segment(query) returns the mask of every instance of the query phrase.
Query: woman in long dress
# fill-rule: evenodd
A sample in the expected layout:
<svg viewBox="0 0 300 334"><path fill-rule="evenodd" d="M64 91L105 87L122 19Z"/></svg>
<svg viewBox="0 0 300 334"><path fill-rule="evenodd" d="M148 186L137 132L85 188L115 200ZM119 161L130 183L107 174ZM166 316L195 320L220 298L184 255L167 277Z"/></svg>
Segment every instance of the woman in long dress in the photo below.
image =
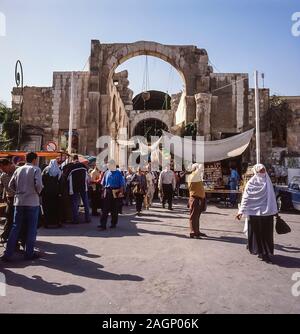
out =
<svg viewBox="0 0 300 334"><path fill-rule="evenodd" d="M272 262L270 256L274 254L274 225L273 218L278 212L276 200L273 185L268 174L267 174L265 166L261 164L254 165L254 176L248 181L243 194L242 200L238 214L236 218L239 220L244 216L248 218L248 249L250 253L256 255L264 261L270 263Z"/></svg>
<svg viewBox="0 0 300 334"><path fill-rule="evenodd" d="M155 190L155 186L154 184L155 178L151 171L147 170L145 173L146 180L147 184L147 191L144 199L144 203L146 210L149 210L152 205Z"/></svg>
<svg viewBox="0 0 300 334"><path fill-rule="evenodd" d="M142 207L145 195L147 191L147 183L146 178L142 171L141 167L138 167L136 172L133 178L132 183L133 189L133 193L135 197L136 203L136 207L137 215L139 216L141 215Z"/></svg>
<svg viewBox="0 0 300 334"><path fill-rule="evenodd" d="M61 195L61 178L62 172L59 167L57 160L53 158L50 162L48 166L43 170L42 175L42 179L44 187L42 193L42 205L44 213L45 222L44 227L54 226L61 227L60 197Z"/></svg>

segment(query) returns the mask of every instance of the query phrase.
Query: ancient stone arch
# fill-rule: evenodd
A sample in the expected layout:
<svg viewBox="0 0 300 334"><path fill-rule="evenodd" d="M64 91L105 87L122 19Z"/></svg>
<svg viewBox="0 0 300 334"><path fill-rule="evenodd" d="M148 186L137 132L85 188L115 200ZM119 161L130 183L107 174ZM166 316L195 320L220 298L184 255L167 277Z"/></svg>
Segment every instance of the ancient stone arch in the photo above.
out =
<svg viewBox="0 0 300 334"><path fill-rule="evenodd" d="M90 75L88 92L89 106L87 118L90 129L88 136L96 138L102 135L106 135L111 134L111 124L107 124L108 114L112 112L111 107L112 92L116 89L114 83L115 73L115 69L122 63L131 58L142 55L148 55L157 57L171 64L179 73L182 77L185 89L183 96L185 98L190 96L194 102L194 95L198 92L208 92L209 88L209 77L212 69L208 64L208 56L205 49L200 49L195 46L164 45L154 42L141 41L133 43L102 44L97 40L92 40L90 62ZM178 118L181 122L185 121L187 118L194 119L196 109L194 103L185 103L182 116ZM123 111L124 125L129 125L129 120L125 112L132 110L132 105L124 103ZM95 150L91 147L87 147L88 151ZM122 92L124 95L124 88L122 84ZM123 96L123 101L128 99ZM115 80L121 80L120 76ZM89 144L93 140L87 140ZM122 83L125 83L123 77ZM94 126L98 123L98 127Z"/></svg>
<svg viewBox="0 0 300 334"><path fill-rule="evenodd" d="M135 113L131 120L130 125L130 135L132 136L134 133L135 128L138 124L144 120L149 119L156 119L164 123L169 128L167 129L171 129L172 125L172 120L173 116L171 110L164 110L163 113L160 111L153 111L139 112Z"/></svg>

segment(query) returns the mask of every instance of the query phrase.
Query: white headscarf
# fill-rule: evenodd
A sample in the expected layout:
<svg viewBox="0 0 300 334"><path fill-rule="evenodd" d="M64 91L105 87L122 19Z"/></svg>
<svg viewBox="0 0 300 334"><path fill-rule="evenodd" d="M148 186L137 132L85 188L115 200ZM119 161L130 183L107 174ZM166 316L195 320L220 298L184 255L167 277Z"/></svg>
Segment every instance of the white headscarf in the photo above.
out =
<svg viewBox="0 0 300 334"><path fill-rule="evenodd" d="M188 176L188 183L195 182L203 181L204 170L204 166L205 165L196 163L192 165L191 169L192 173Z"/></svg>
<svg viewBox="0 0 300 334"><path fill-rule="evenodd" d="M242 199L241 205L239 211L240 214L244 214L246 216L269 216L274 215L278 213L276 198L274 191L273 185L269 176L266 171L265 173L259 173L262 169L266 170L264 165L258 164L254 166L253 170L255 174L248 182L245 188Z"/></svg>
<svg viewBox="0 0 300 334"><path fill-rule="evenodd" d="M58 163L56 159L52 159L51 161L50 159L50 162L48 166L48 172L50 176L54 177L58 176L60 178L62 173L61 169L59 167Z"/></svg>

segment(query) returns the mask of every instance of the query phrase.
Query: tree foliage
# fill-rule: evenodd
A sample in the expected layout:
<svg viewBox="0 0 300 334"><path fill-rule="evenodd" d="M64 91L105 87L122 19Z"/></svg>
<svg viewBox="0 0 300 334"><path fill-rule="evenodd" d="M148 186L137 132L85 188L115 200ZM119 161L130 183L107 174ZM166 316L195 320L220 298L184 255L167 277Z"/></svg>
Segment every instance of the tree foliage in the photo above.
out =
<svg viewBox="0 0 300 334"><path fill-rule="evenodd" d="M18 141L19 123L19 112L13 109L8 108L4 104L0 103L0 124L2 124L2 132L0 135L0 149L3 150L16 150L17 148Z"/></svg>
<svg viewBox="0 0 300 334"><path fill-rule="evenodd" d="M191 123L187 123L183 129L182 134L183 138L185 136L191 136L195 141L197 134L197 124L194 122L189 122Z"/></svg>

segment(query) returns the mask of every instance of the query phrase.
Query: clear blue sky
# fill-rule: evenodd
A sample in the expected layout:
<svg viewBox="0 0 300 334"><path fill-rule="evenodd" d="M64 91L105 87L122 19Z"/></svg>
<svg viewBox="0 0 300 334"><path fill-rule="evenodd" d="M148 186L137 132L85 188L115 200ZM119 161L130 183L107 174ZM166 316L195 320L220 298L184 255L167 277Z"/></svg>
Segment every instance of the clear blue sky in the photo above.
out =
<svg viewBox="0 0 300 334"><path fill-rule="evenodd" d="M90 39L98 39L103 43L132 42L140 40L150 40L168 44L193 44L208 51L210 59L221 72L246 72L251 74L255 68L266 73L265 86L271 88L272 93L287 95L300 95L300 38L293 37L291 33L292 22L291 17L294 12L300 12L300 0L154 0L150 1L138 0L42 0L0 0L0 11L6 15L6 37L0 37L0 100L10 103L10 91L14 84L14 65L17 59L21 59L24 67L25 84L30 86L52 86L52 71L69 70L82 70L90 52ZM170 72L170 66L157 59L149 59L150 89L168 90L172 93L178 91L183 86L176 72ZM123 64L122 68L128 67L132 89L138 94L142 87L144 64L144 57L137 57Z"/></svg>

